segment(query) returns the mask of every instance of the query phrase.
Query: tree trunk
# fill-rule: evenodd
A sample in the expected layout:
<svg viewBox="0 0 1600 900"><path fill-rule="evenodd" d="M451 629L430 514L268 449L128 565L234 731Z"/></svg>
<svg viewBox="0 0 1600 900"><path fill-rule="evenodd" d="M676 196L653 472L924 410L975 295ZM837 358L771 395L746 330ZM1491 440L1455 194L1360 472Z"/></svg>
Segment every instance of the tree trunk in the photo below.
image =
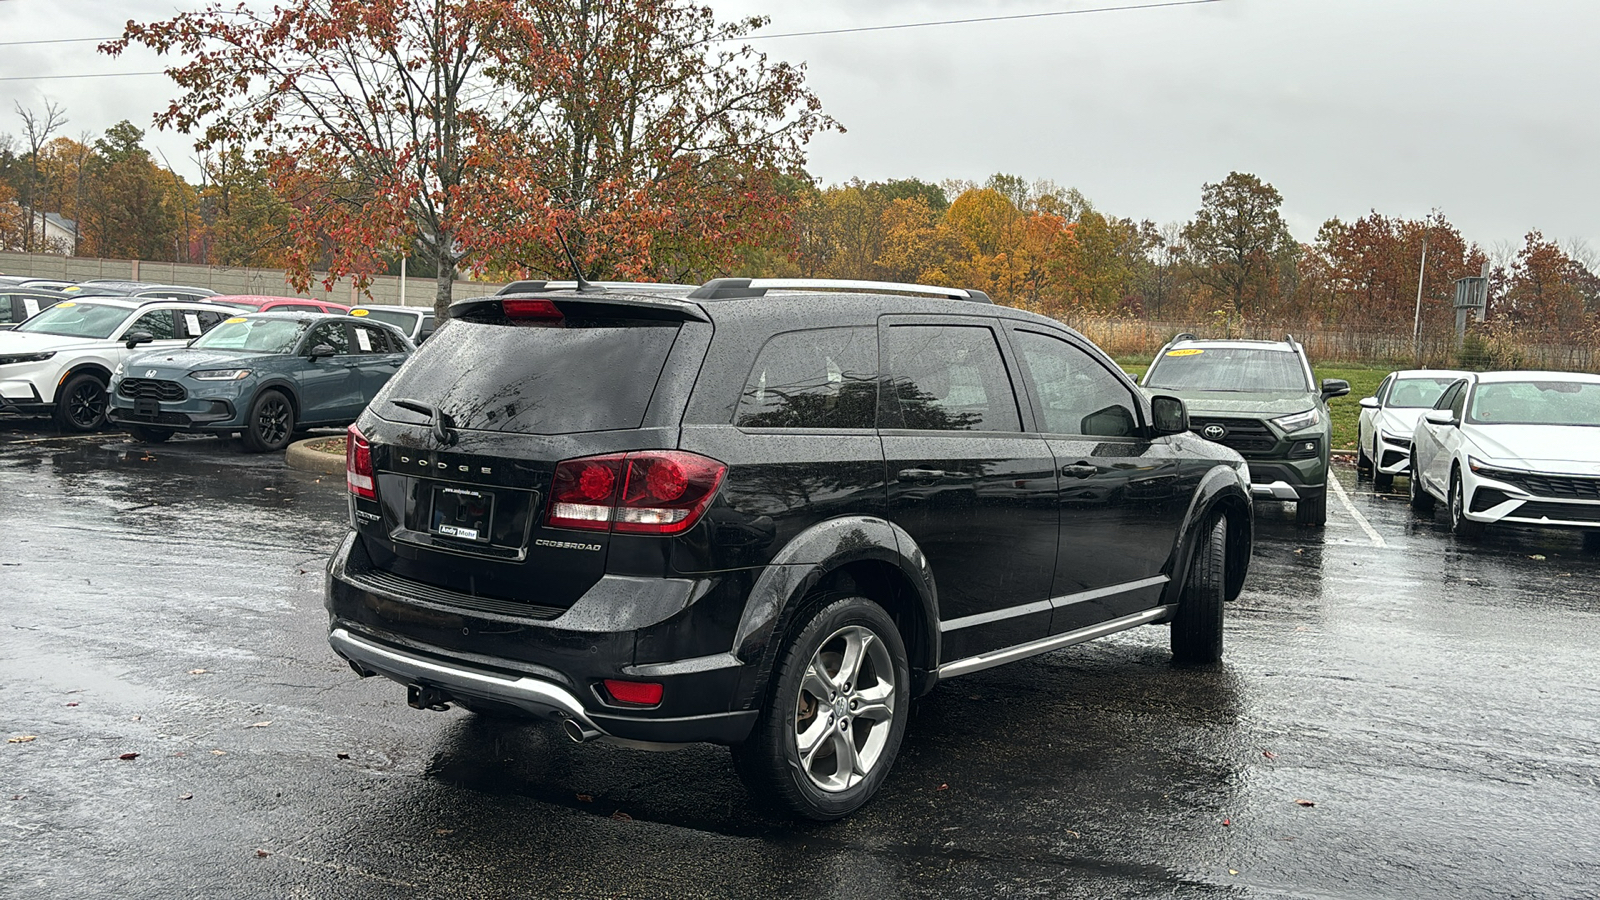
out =
<svg viewBox="0 0 1600 900"><path fill-rule="evenodd" d="M456 268L454 262L445 254L441 254L438 263L436 281L436 293L433 306L438 323L442 324L449 316L449 306L452 300L453 283L455 279Z"/></svg>

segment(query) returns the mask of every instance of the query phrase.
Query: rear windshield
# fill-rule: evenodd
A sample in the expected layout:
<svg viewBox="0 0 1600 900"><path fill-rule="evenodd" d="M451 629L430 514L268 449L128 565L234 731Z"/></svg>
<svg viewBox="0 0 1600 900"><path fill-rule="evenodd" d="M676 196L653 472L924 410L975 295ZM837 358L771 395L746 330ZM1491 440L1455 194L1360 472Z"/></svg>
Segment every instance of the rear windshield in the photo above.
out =
<svg viewBox="0 0 1600 900"><path fill-rule="evenodd" d="M639 428L678 331L677 323L566 319L565 327L519 326L454 321L436 333L391 380L386 397L411 399L437 406L462 429L531 434L559 434ZM375 411L386 419L422 424L425 417L384 402Z"/></svg>
<svg viewBox="0 0 1600 900"><path fill-rule="evenodd" d="M1256 392L1305 392L1311 388L1296 353L1278 350L1251 348L1218 348L1209 347L1172 350L1159 357L1148 374L1145 387L1181 391Z"/></svg>
<svg viewBox="0 0 1600 900"><path fill-rule="evenodd" d="M367 309L365 316L374 320L397 327L403 332L409 335L415 326L417 319L417 313L383 310Z"/></svg>

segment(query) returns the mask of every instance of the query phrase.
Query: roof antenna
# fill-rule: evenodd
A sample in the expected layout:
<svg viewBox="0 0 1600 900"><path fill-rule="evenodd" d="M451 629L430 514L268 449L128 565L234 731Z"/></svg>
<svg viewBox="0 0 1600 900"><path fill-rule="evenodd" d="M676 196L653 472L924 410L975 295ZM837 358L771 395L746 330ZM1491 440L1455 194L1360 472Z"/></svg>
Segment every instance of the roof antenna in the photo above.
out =
<svg viewBox="0 0 1600 900"><path fill-rule="evenodd" d="M581 269L566 240L563 231L557 230L557 236L574 274L577 291L588 291L591 287L582 274Z"/></svg>

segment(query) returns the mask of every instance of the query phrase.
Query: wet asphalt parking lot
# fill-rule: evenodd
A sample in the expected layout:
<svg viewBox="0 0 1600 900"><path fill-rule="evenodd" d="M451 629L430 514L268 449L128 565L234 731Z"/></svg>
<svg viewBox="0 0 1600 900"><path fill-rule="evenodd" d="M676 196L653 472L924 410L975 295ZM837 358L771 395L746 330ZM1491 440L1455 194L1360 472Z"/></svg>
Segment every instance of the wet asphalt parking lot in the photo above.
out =
<svg viewBox="0 0 1600 900"><path fill-rule="evenodd" d="M1477 546L1452 540L1444 521L1416 520L1400 494L1379 497L1345 465L1325 531L1297 529L1290 507L1260 504L1252 576L1228 612L1225 664L1205 671L1173 669L1160 625L947 682L916 706L900 758L879 797L847 822L795 827L752 809L723 749L704 745L664 754L571 743L551 728L490 723L462 711L414 712L394 682L358 679L325 646L321 565L346 527L341 478L307 474L209 437L146 448L114 434L58 439L42 426L6 424L0 430L0 897L1293 897L1600 897L1600 697L1596 662L1600 561L1570 532L1496 531Z"/></svg>

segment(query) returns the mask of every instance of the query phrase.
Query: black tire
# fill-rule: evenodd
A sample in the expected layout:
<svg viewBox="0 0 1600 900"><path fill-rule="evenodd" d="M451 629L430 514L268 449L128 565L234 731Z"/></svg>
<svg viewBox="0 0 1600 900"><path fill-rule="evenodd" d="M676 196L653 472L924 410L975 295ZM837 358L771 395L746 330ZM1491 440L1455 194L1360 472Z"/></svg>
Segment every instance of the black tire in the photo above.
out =
<svg viewBox="0 0 1600 900"><path fill-rule="evenodd" d="M163 428L141 425L128 425L127 429L134 439L147 443L163 443L172 437L175 432L174 429Z"/></svg>
<svg viewBox="0 0 1600 900"><path fill-rule="evenodd" d="M1298 525L1307 526L1323 526L1326 521L1326 511L1327 487L1300 495L1297 502L1296 513L1296 521ZM1330 470L1328 477L1333 477Z"/></svg>
<svg viewBox="0 0 1600 900"><path fill-rule="evenodd" d="M1449 511L1452 533L1461 539L1474 540L1482 536L1485 529L1484 523L1469 520L1464 516L1465 506L1464 492L1460 475L1458 471L1452 473L1449 495Z"/></svg>
<svg viewBox="0 0 1600 900"><path fill-rule="evenodd" d="M291 442L294 430L295 418L293 405L282 392L275 390L266 390L259 393L251 404L242 438L246 449L251 452L273 452L282 450Z"/></svg>
<svg viewBox="0 0 1600 900"><path fill-rule="evenodd" d="M54 422L61 431L72 433L88 433L99 429L104 425L108 400L105 383L96 375L89 373L79 373L69 378L57 393Z"/></svg>
<svg viewBox="0 0 1600 900"><path fill-rule="evenodd" d="M1226 591L1227 525L1225 518L1219 515L1201 529L1191 561L1189 573L1170 627L1170 644L1174 662L1181 665L1204 665L1221 661L1223 649L1223 605Z"/></svg>
<svg viewBox="0 0 1600 900"><path fill-rule="evenodd" d="M1369 457L1364 447L1360 446L1358 441L1358 457L1356 463L1358 478L1367 473L1376 474L1377 467L1374 461L1376 457Z"/></svg>
<svg viewBox="0 0 1600 900"><path fill-rule="evenodd" d="M1376 492L1384 493L1393 490L1394 474L1380 472L1375 469L1373 475L1373 487Z"/></svg>
<svg viewBox="0 0 1600 900"><path fill-rule="evenodd" d="M1410 506L1418 513L1425 516L1432 516L1435 508L1435 500L1426 490L1421 481L1416 456L1412 455L1408 474Z"/></svg>
<svg viewBox="0 0 1600 900"><path fill-rule="evenodd" d="M732 748L735 767L754 799L798 818L823 821L840 819L864 805L881 786L899 749L909 712L909 668L903 641L893 621L881 607L862 596L825 597L823 604L780 651L762 711L748 741ZM837 767L846 742L853 761L869 756L863 772L852 764L850 773L841 773ZM860 642L854 674L846 671L851 637ZM809 762L801 751L802 732L816 734ZM830 688L831 699L812 692ZM861 687L868 675L873 679L869 688ZM842 779L842 783L828 786L821 782ZM862 640L869 632L876 643ZM835 768L826 772L830 760Z"/></svg>

